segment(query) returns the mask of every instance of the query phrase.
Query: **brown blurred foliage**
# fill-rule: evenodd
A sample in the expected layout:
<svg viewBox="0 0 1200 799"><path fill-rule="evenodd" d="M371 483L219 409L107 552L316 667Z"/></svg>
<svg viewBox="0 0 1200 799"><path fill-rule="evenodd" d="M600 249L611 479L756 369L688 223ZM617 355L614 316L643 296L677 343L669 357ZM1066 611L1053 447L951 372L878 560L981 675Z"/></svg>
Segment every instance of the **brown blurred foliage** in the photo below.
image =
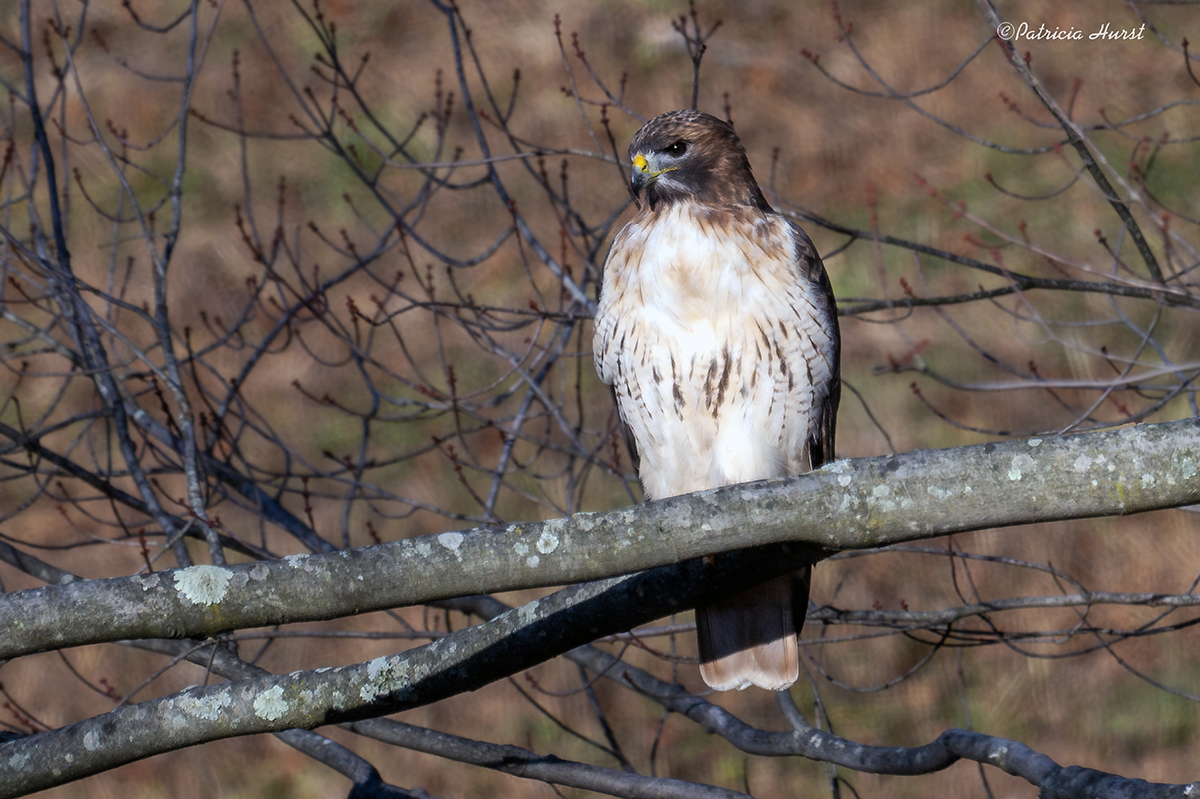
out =
<svg viewBox="0 0 1200 799"><path fill-rule="evenodd" d="M181 451L153 431L183 435L154 312L159 285L200 452L240 473L331 548L628 504L641 498L607 392L592 372L588 300L627 199L625 146L644 119L690 103L693 64L677 29L688 8L663 2L553 3L510 0L439 9L433 3L96 3L86 7L34 2L36 86L48 120L75 273L97 318L126 403L157 421L131 437L151 491L176 519L212 522L231 561L309 551L211 466L191 475ZM1020 78L975 3L698 3L702 30L715 29L701 65L699 108L733 118L770 201L798 217L824 255L843 314L845 392L838 455L852 457L1196 414L1200 138L1199 95L1181 40L1200 37L1194 6L1014 2L999 9L1004 20L1055 29L1146 28L1138 41L1017 41L1033 72L1083 130L1139 222L1164 278L1158 282L1053 118ZM1160 782L1195 780L1197 668L1193 613L1116 605L1005 612L932 629L809 622L809 676L795 693L848 739L914 746L958 725L1021 741L1057 759ZM1077 590L1190 592L1198 579L1195 513L983 532L900 552L844 555L816 569L816 605L894 611ZM719 784L767 797L829 790L830 772L819 762L753 759L641 698L557 660L476 693L403 715L406 722L610 766L619 762L593 743L613 740L638 771ZM0 420L133 496L142 489L115 442L117 434L55 303L52 282L25 257L52 214L23 106L23 64L11 46L0 57L10 101L3 115L4 343ZM210 560L212 538L173 542L160 517L130 507L12 442L0 454L0 540L87 579ZM5 697L0 724L22 731L54 727L205 680L202 670L114 645L36 656L0 665ZM130 765L46 795L327 796L346 791L346 780L270 738L227 741ZM362 661L470 622L456 613L414 608L304 627L305 638L241 632L240 655L275 672ZM550 787L406 752L335 730L327 733L372 760L388 780L439 796L554 795ZM1023 783L964 764L921 779L842 774L860 795L1006 795L1033 795ZM699 691L689 636L664 635L618 651L637 665ZM752 725L783 728L771 697L753 692L714 698ZM0 563L4 591L40 585L38 577ZM192 8L196 16L195 78L183 103ZM0 7L0 34L19 43L19 9Z"/></svg>

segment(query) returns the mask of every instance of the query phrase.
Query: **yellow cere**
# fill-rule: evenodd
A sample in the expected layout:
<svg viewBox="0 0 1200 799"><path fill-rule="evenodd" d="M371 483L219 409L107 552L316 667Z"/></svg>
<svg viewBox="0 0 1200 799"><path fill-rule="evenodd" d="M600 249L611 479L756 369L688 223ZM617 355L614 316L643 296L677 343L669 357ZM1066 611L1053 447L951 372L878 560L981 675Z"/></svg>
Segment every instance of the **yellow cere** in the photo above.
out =
<svg viewBox="0 0 1200 799"><path fill-rule="evenodd" d="M640 171L647 172L648 163L645 157L639 153L633 159L633 165Z"/></svg>

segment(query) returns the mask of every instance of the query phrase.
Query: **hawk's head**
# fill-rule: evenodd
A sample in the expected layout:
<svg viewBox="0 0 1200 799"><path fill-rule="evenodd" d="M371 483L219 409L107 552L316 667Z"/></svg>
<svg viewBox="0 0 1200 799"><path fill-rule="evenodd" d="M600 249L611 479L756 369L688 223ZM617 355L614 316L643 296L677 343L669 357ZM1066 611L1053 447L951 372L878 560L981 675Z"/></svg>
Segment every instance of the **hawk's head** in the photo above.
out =
<svg viewBox="0 0 1200 799"><path fill-rule="evenodd" d="M629 152L633 164L632 185L636 197L647 202L652 209L659 205L688 200L711 206L743 205L769 211L767 203L753 176L745 150L731 124L711 115L693 110L681 110L660 115L643 126L633 138Z"/></svg>

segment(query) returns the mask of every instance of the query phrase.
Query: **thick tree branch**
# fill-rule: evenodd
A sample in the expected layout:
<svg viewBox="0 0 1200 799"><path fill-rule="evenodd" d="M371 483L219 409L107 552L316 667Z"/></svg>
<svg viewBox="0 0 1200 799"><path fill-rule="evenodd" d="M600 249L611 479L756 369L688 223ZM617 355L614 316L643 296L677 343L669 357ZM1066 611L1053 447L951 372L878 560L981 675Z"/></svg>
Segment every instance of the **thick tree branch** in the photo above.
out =
<svg viewBox="0 0 1200 799"><path fill-rule="evenodd" d="M195 687L167 697L128 706L58 729L0 744L0 761L18 766L0 774L0 798L23 795L156 754L223 738L356 721L413 708L478 688L608 634L618 632L794 569L818 555L810 547L805 554L783 545L730 554L714 564L698 559L626 577L574 586L504 614L487 623L459 631L423 647L345 667L260 676L217 685Z"/></svg>
<svg viewBox="0 0 1200 799"><path fill-rule="evenodd" d="M568 760L551 755L542 756L521 747L470 739L385 718L376 718L342 725L352 732L403 748L532 780L547 782L635 799L745 799L746 794L719 787L671 779L652 777ZM276 734L282 741L337 770L356 784L350 797L406 797L415 795L383 783L378 772L370 763L329 739L305 730L294 729ZM234 657L224 648L200 647L193 641L164 641L160 640L135 644L148 650L185 656L187 660L230 680L271 676L266 670ZM476 597L477 603L495 611L487 616L489 620L508 611L509 607L489 597ZM463 602L462 613L471 612L470 602Z"/></svg>
<svg viewBox="0 0 1200 799"><path fill-rule="evenodd" d="M863 548L978 529L1055 520L1126 514L1200 503L1200 421L1186 420L1055 438L1035 438L941 450L918 450L901 455L839 461L799 478L732 486L604 513L584 513L540 523L514 524L414 538L369 548L225 567L199 566L151 574L42 587L0 596L0 659L77 645L136 638L205 637L233 629L331 618L473 594L596 580L724 551L772 543L802 542L832 549Z"/></svg>

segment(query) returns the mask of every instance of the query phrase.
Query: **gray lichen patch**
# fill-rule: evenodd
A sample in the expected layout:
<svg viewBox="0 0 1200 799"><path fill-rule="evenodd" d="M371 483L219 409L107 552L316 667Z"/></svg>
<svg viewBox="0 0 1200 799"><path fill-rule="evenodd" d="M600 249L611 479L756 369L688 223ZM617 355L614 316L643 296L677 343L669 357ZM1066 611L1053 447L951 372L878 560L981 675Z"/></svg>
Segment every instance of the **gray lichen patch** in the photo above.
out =
<svg viewBox="0 0 1200 799"><path fill-rule="evenodd" d="M169 716L176 727L186 726L189 718L197 718L209 721L214 721L222 717L223 713L232 705L232 698L227 690L198 695L185 692L177 697L171 702L179 714Z"/></svg>
<svg viewBox="0 0 1200 799"><path fill-rule="evenodd" d="M458 532L446 532L437 536L437 540L440 545L446 549L450 550L461 563L462 556L459 550L464 540L464 536Z"/></svg>
<svg viewBox="0 0 1200 799"><path fill-rule="evenodd" d="M1188 479L1195 477L1197 473L1197 469L1195 461L1191 458L1185 457L1179 461L1180 472L1181 478Z"/></svg>
<svg viewBox="0 0 1200 799"><path fill-rule="evenodd" d="M312 555L306 554L294 554L286 556L282 559L286 564L295 569L299 569L309 573L313 573L323 568L317 558Z"/></svg>
<svg viewBox="0 0 1200 799"><path fill-rule="evenodd" d="M19 752L11 756L8 760L8 767L15 772L17 772L26 767L30 758L29 752Z"/></svg>
<svg viewBox="0 0 1200 799"><path fill-rule="evenodd" d="M537 620L539 616L539 609L541 604L541 600L539 600L520 607L517 611L520 622L523 626L531 624Z"/></svg>
<svg viewBox="0 0 1200 799"><path fill-rule="evenodd" d="M868 506L876 510L887 513L895 510L897 505L892 496L891 488L885 484L881 484L874 487L871 495L867 499Z"/></svg>
<svg viewBox="0 0 1200 799"><path fill-rule="evenodd" d="M284 716L288 709L287 703L284 697L284 690L282 686L275 685L257 695L253 703L253 708L256 715L261 718L268 721L274 721Z"/></svg>
<svg viewBox="0 0 1200 799"><path fill-rule="evenodd" d="M939 500L944 501L948 500L954 497L956 492L950 489L947 489L940 486L931 485L926 488L926 494L934 497Z"/></svg>
<svg viewBox="0 0 1200 799"><path fill-rule="evenodd" d="M394 693L410 686L412 682L412 676L404 660L398 654L374 659L366 663L367 680L360 690L360 698L366 702L371 702L379 697Z"/></svg>
<svg viewBox="0 0 1200 799"><path fill-rule="evenodd" d="M558 536L553 533L547 528L541 534L536 543L538 551L543 554L550 554L556 550L560 542Z"/></svg>
<svg viewBox="0 0 1200 799"><path fill-rule="evenodd" d="M230 569L208 565L198 565L176 571L174 575L174 585L180 596L193 604L200 605L211 605L220 602L226 595L232 575Z"/></svg>
<svg viewBox="0 0 1200 799"><path fill-rule="evenodd" d="M152 589L157 588L160 582L160 577L159 573L156 572L145 575L136 575L130 580L141 587L144 592Z"/></svg>
<svg viewBox="0 0 1200 799"><path fill-rule="evenodd" d="M1007 475L1010 481L1019 482L1025 474L1029 474L1034 470L1036 463L1031 456L1022 453L1014 456L1011 461Z"/></svg>

